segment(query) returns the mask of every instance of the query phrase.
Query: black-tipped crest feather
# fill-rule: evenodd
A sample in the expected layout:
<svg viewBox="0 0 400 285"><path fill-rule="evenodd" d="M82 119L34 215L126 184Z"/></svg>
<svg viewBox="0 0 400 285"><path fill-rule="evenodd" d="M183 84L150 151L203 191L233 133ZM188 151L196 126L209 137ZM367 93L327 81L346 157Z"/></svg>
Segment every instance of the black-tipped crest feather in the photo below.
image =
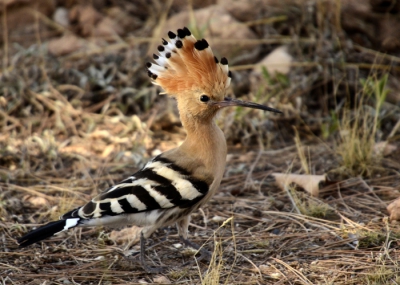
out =
<svg viewBox="0 0 400 285"><path fill-rule="evenodd" d="M208 42L204 39L200 40L198 40L194 45L195 48L200 51L205 49L209 47L209 46Z"/></svg>

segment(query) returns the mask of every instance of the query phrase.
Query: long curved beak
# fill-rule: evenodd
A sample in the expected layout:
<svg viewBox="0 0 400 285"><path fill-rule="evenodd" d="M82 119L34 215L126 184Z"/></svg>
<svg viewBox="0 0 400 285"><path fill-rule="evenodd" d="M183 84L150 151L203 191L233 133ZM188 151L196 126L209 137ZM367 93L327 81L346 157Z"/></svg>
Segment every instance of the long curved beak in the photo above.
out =
<svg viewBox="0 0 400 285"><path fill-rule="evenodd" d="M221 108L232 106L239 106L262 110L277 113L282 113L282 112L276 109L263 105L251 102L234 99L229 97L225 97L223 101L215 102L214 104Z"/></svg>

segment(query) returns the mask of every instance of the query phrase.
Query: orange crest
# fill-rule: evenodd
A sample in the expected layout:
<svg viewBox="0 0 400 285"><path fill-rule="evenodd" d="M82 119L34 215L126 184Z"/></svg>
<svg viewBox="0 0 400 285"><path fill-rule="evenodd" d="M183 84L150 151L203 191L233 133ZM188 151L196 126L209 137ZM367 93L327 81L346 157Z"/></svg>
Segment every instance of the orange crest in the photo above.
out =
<svg viewBox="0 0 400 285"><path fill-rule="evenodd" d="M158 46L158 51L159 55L154 54L153 57L156 63L147 63L148 74L151 79L153 84L161 86L168 95L177 95L188 92L201 90L207 93L222 92L229 86L231 78L231 74L228 68L228 61L223 57L219 63L206 40L197 40L186 27L177 31L177 35L172 32L167 32L171 41L162 40L163 45Z"/></svg>

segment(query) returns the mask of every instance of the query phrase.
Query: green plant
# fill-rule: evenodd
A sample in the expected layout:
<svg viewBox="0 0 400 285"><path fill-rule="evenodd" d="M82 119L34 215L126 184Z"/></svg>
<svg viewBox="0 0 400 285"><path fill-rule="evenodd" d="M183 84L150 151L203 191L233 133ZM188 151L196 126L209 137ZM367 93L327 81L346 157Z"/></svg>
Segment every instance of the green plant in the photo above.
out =
<svg viewBox="0 0 400 285"><path fill-rule="evenodd" d="M321 134L323 139L327 139L329 137L339 129L339 126L340 122L337 114L335 111L331 110L329 120L321 124Z"/></svg>
<svg viewBox="0 0 400 285"><path fill-rule="evenodd" d="M399 276L396 275L399 273L397 273L393 270L382 265L383 266L379 266L372 271L366 275L365 279L366 283L364 284L373 285L396 284L399 284L400 280ZM394 282L396 283L391 283Z"/></svg>
<svg viewBox="0 0 400 285"><path fill-rule="evenodd" d="M290 195L292 202L297 210L297 212L310 217L320 218L324 218L329 215L335 211L329 205L318 199L312 197L308 194L297 191L292 187L287 187L287 194Z"/></svg>
<svg viewBox="0 0 400 285"><path fill-rule="evenodd" d="M337 149L338 153L341 157L343 166L352 176L370 176L381 158L378 154L374 154L374 148L377 138L382 115L382 106L386 98L388 91L386 87L388 76L385 75L380 78L373 76L361 81L363 88L360 94L355 99L355 105L353 109L347 108L343 111L342 119L339 122L339 143Z"/></svg>

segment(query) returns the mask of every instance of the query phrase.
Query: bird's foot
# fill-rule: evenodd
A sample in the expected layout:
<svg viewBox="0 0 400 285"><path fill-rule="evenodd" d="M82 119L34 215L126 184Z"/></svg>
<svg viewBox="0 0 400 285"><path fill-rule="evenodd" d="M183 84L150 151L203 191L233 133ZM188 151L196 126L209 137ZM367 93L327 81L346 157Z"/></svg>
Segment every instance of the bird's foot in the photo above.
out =
<svg viewBox="0 0 400 285"><path fill-rule="evenodd" d="M196 260L199 261L204 260L208 262L211 260L211 256L212 256L211 252L207 250L203 247L189 240L182 237L180 237L180 239L187 247L191 247L197 250L200 255ZM194 263L194 260L193 260L185 263L184 262L184 266Z"/></svg>
<svg viewBox="0 0 400 285"><path fill-rule="evenodd" d="M155 265L148 265L145 261L145 257L141 255L143 254L139 251L134 252L129 255L125 255L124 253L117 251L115 252L119 254L119 255L129 262L132 263L139 265L140 264L144 270L148 273L157 274L157 273L161 273L167 268L169 268L167 266Z"/></svg>
<svg viewBox="0 0 400 285"><path fill-rule="evenodd" d="M146 248L145 239L143 235L143 233L141 233L140 242L140 250L141 248L140 255L140 262L143 268L147 273L151 273L154 274L163 272L167 267L165 266L160 266L156 265L152 266L147 265L146 261L145 260L145 254Z"/></svg>
<svg viewBox="0 0 400 285"><path fill-rule="evenodd" d="M144 265L142 262L142 266L144 270L148 273L155 274L163 273L168 267L166 266L148 265L145 263Z"/></svg>

